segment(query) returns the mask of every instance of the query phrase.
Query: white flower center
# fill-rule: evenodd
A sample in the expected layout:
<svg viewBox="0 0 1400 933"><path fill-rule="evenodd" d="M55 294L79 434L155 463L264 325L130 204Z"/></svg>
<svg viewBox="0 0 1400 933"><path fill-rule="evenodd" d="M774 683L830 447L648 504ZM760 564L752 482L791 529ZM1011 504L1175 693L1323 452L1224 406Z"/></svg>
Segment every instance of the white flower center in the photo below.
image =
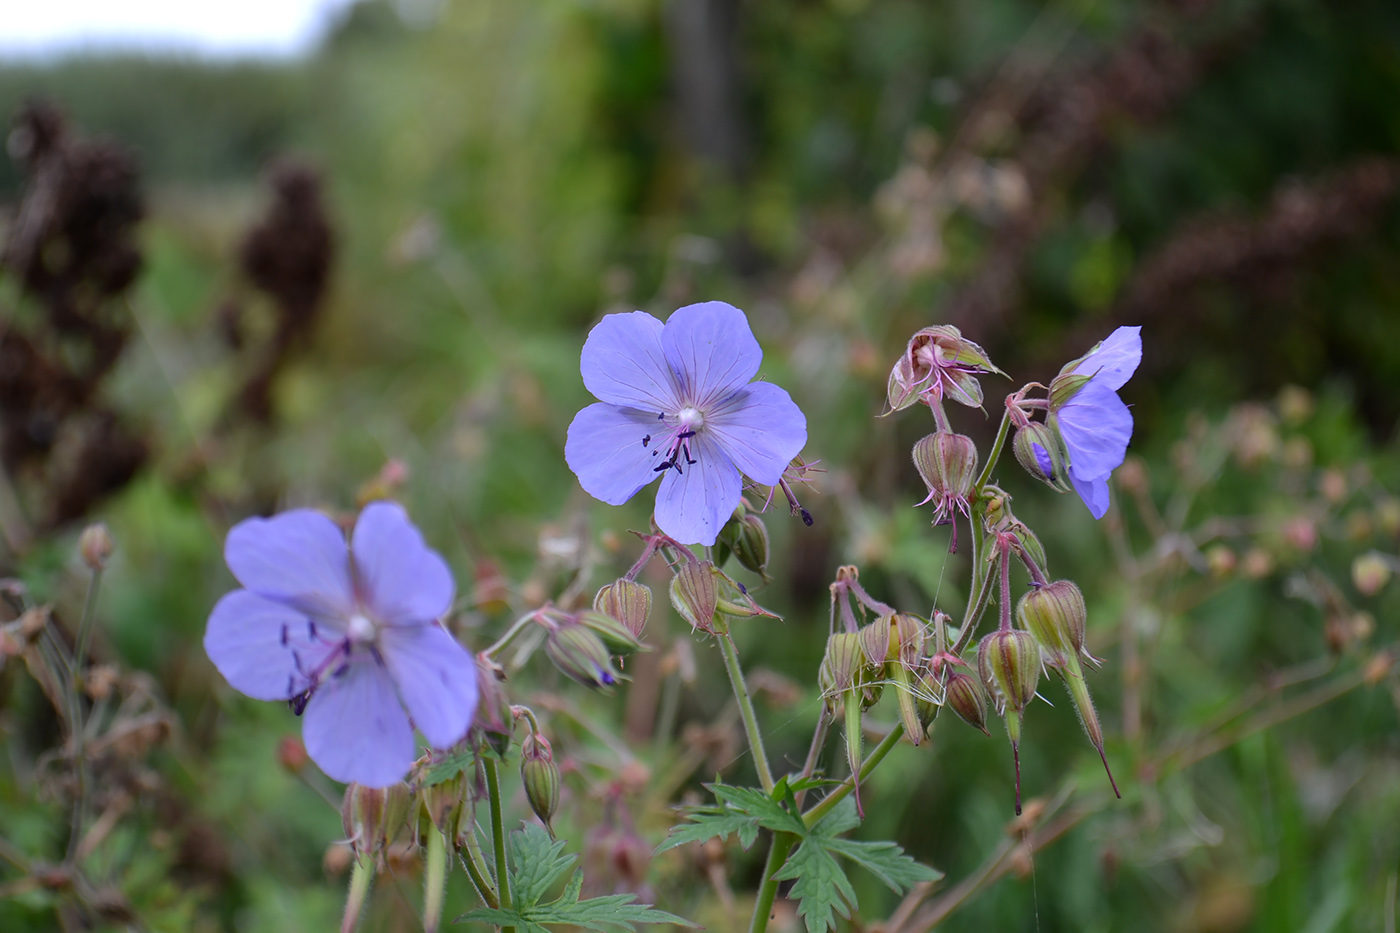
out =
<svg viewBox="0 0 1400 933"><path fill-rule="evenodd" d="M378 626L365 615L357 613L348 620L347 629L347 636L353 643L364 643L373 642L377 636Z"/></svg>
<svg viewBox="0 0 1400 933"><path fill-rule="evenodd" d="M693 407L685 407L677 415L679 431L683 432L688 430L695 431L704 426L704 417L701 411Z"/></svg>

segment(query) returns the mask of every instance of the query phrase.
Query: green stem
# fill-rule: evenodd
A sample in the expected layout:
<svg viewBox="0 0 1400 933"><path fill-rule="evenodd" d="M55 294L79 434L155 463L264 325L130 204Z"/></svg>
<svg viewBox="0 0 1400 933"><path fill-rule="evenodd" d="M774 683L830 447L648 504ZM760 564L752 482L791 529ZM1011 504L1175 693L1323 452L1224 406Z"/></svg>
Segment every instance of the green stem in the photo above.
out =
<svg viewBox="0 0 1400 933"><path fill-rule="evenodd" d="M855 789L857 783L854 775L839 786L830 794L803 815L804 824L810 828L818 822ZM898 743L905 733L901 722L895 725L885 737L871 752L859 770L859 780L864 781Z"/></svg>
<svg viewBox="0 0 1400 933"><path fill-rule="evenodd" d="M353 933L361 910L369 890L374 871L372 858L356 858L354 864L345 909L340 929L342 933Z"/></svg>
<svg viewBox="0 0 1400 933"><path fill-rule="evenodd" d="M791 833L779 832L774 835L763 871L763 883L756 900L749 933L765 933L772 911L779 884L778 880L773 877L785 862L789 854L797 841L797 836Z"/></svg>
<svg viewBox="0 0 1400 933"><path fill-rule="evenodd" d="M496 873L496 885L501 909L510 910L513 906L506 847L506 840L502 809L502 803L496 761L488 755L484 755L481 760L485 771L490 809ZM502 933L514 933L514 927L502 927Z"/></svg>
<svg viewBox="0 0 1400 933"><path fill-rule="evenodd" d="M482 900L488 908L499 908L499 900L496 889L486 865L485 857L476 838L476 827L474 821L470 831L463 834L463 844L458 854L463 866Z"/></svg>
<svg viewBox="0 0 1400 933"><path fill-rule="evenodd" d="M775 783L773 779L755 712L746 684L735 647L730 634L726 631L718 634L719 644L740 711L759 779L764 791L771 794Z"/></svg>
<svg viewBox="0 0 1400 933"><path fill-rule="evenodd" d="M515 621L507 631L494 643L483 652L488 657L493 657L498 653L503 650L523 631L541 615L542 610L536 610L526 614Z"/></svg>
<svg viewBox="0 0 1400 933"><path fill-rule="evenodd" d="M443 834L435 829L431 829L428 833L425 867L424 926L425 933L436 933L441 919L447 873L446 852L446 844Z"/></svg>
<svg viewBox="0 0 1400 933"><path fill-rule="evenodd" d="M1000 426L993 445L987 459L982 472L978 478L974 488L979 497L983 488L988 483L1001 454L1010 426L1009 412L1004 411Z"/></svg>

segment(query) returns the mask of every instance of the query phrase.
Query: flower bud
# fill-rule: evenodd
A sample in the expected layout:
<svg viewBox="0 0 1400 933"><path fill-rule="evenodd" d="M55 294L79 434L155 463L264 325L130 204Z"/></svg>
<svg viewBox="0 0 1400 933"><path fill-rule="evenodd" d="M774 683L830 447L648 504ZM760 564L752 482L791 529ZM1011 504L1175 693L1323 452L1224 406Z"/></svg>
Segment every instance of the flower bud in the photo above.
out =
<svg viewBox="0 0 1400 933"><path fill-rule="evenodd" d="M371 788L355 783L347 785L341 811L344 831L357 857L369 854L382 861L385 850L408 819L412 799L406 784L400 782L385 788Z"/></svg>
<svg viewBox="0 0 1400 933"><path fill-rule="evenodd" d="M581 625L565 623L552 630L545 642L545 653L561 672L582 685L597 689L606 689L616 685L620 675L613 667L610 654L605 644L596 634Z"/></svg>
<svg viewBox="0 0 1400 933"><path fill-rule="evenodd" d="M745 514L739 521L738 531L733 547L735 555L743 567L767 580L766 569L770 551L769 539L765 524L759 516L752 514Z"/></svg>
<svg viewBox="0 0 1400 933"><path fill-rule="evenodd" d="M596 611L583 611L577 617L579 624L596 634L613 654L624 655L643 650L644 646L623 623L610 614Z"/></svg>
<svg viewBox="0 0 1400 933"><path fill-rule="evenodd" d="M1391 563L1385 556L1375 551L1371 551L1357 557L1353 562L1351 569L1352 579L1358 591L1366 597L1374 596L1387 584L1392 574Z"/></svg>
<svg viewBox="0 0 1400 933"><path fill-rule="evenodd" d="M929 499L940 500L950 498L966 500L971 493L977 470L978 456L975 443L966 436L949 432L940 432L923 437L913 448L913 459L930 493Z"/></svg>
<svg viewBox="0 0 1400 933"><path fill-rule="evenodd" d="M978 647L978 670L984 685L996 700L999 710L1009 709L1018 714L1028 705L1035 695L1042 661L1040 649L1035 639L1026 631L994 631L983 638Z"/></svg>
<svg viewBox="0 0 1400 933"><path fill-rule="evenodd" d="M544 736L533 732L521 742L521 777L528 801L533 811L547 827L558 808L560 795L560 771L554 760L550 743Z"/></svg>
<svg viewBox="0 0 1400 933"><path fill-rule="evenodd" d="M613 583L605 585L598 592L593 603L594 610L605 613L622 623L635 639L640 639L648 620L652 602L652 594L649 587L625 578L621 578Z"/></svg>
<svg viewBox="0 0 1400 933"><path fill-rule="evenodd" d="M97 522L86 527L80 537L78 547L81 558L91 571L97 572L103 570L115 547L105 523Z"/></svg>
<svg viewBox="0 0 1400 933"><path fill-rule="evenodd" d="M861 636L855 633L837 632L830 637L824 657L819 670L819 685L830 712L835 715L840 708L840 697L857 687L862 679L861 675L866 661L861 645Z"/></svg>
<svg viewBox="0 0 1400 933"><path fill-rule="evenodd" d="M1049 410L1052 414L1056 412L1067 403L1093 378L1092 374L1080 374L1073 371L1082 359L1067 364L1052 382L1049 388Z"/></svg>
<svg viewBox="0 0 1400 933"><path fill-rule="evenodd" d="M860 630L861 647L869 666L876 671L882 670L892 652L897 650L897 645L892 645L892 626L893 614L885 614L880 616L873 622Z"/></svg>
<svg viewBox="0 0 1400 933"><path fill-rule="evenodd" d="M953 669L948 674L944 688L945 702L962 720L989 735L986 725L987 705L986 693L977 680L969 675Z"/></svg>
<svg viewBox="0 0 1400 933"><path fill-rule="evenodd" d="M1068 456L1059 433L1043 423L1031 422L1017 430L1012 443L1013 452L1017 460L1029 474L1062 493L1070 491L1071 487L1068 481Z"/></svg>
<svg viewBox="0 0 1400 933"><path fill-rule="evenodd" d="M469 784L466 774L459 770L448 780L423 787L420 792L424 814L436 830L442 833L449 845L455 847L461 834L471 831L470 816L464 817L467 813L466 802L469 795Z"/></svg>
<svg viewBox="0 0 1400 933"><path fill-rule="evenodd" d="M1044 651L1047 663L1055 667L1065 667L1067 655L1079 655L1085 644L1087 612L1083 597L1078 587L1071 580L1059 580L1028 591L1020 600L1016 610L1018 619L1025 630L1031 633Z"/></svg>
<svg viewBox="0 0 1400 933"><path fill-rule="evenodd" d="M906 613L896 613L891 621L891 650L895 652L892 659L912 670L917 666L922 655L925 641L925 624L919 617Z"/></svg>
<svg viewBox="0 0 1400 933"><path fill-rule="evenodd" d="M479 699L474 716L472 729L480 732L495 753L503 756L508 748L514 731L514 719L509 699L504 688L505 671L483 652L476 656L478 695Z"/></svg>
<svg viewBox="0 0 1400 933"><path fill-rule="evenodd" d="M718 599L718 590L713 563L709 561L687 561L678 567L670 583L669 592L672 603L677 612L694 628L713 635L713 625Z"/></svg>

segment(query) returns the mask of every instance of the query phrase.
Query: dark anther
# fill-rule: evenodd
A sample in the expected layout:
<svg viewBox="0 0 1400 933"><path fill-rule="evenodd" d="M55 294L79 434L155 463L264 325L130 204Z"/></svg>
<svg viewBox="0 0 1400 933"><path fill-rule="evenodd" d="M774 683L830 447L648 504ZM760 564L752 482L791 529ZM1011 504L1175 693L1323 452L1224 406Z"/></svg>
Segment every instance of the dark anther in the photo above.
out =
<svg viewBox="0 0 1400 933"><path fill-rule="evenodd" d="M684 432L677 435L677 440L683 440L691 438L697 435L695 431L687 431L689 432Z"/></svg>
<svg viewBox="0 0 1400 933"><path fill-rule="evenodd" d="M802 519L805 525L809 527L814 524L814 519L810 512L802 507L801 512Z"/></svg>
<svg viewBox="0 0 1400 933"><path fill-rule="evenodd" d="M741 582L736 582L739 590L742 595L747 595L747 590L745 585Z"/></svg>
<svg viewBox="0 0 1400 933"><path fill-rule="evenodd" d="M648 434L643 438L642 443L643 447L647 447L651 439L651 435Z"/></svg>
<svg viewBox="0 0 1400 933"><path fill-rule="evenodd" d="M283 647L287 647L289 638L288 626L284 623L281 628L280 642Z"/></svg>
<svg viewBox="0 0 1400 933"><path fill-rule="evenodd" d="M288 700L288 704L291 710L296 716L300 717L303 713L311 697L314 688L308 688L307 690L294 696Z"/></svg>

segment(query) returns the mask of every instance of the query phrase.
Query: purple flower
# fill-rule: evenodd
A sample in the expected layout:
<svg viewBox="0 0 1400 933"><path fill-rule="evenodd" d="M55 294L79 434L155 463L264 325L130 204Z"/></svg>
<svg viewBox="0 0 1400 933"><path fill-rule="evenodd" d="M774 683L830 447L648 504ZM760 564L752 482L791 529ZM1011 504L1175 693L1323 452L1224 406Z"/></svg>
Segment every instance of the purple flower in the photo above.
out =
<svg viewBox="0 0 1400 933"><path fill-rule="evenodd" d="M785 390L766 382L750 382L758 370L763 355L742 311L724 302L713 301L679 308L665 324L645 312L606 315L592 330L582 350L581 371L586 388L600 401L578 412L568 431L565 456L585 491L604 502L619 506L657 478L661 478L654 520L663 532L685 544L711 545L741 499L742 474L760 484L775 485L806 442L806 419Z"/></svg>
<svg viewBox="0 0 1400 933"><path fill-rule="evenodd" d="M1055 382L1073 382L1072 377L1089 377L1065 402L1052 403L1051 416L1062 438L1069 457L1069 476L1073 486L1096 519L1105 515L1109 505L1108 477L1123 461L1133 428L1132 414L1116 393L1133 374L1141 361L1142 345L1139 327L1120 327L1083 357L1066 367ZM1057 395L1052 384L1052 400Z"/></svg>
<svg viewBox="0 0 1400 933"><path fill-rule="evenodd" d="M458 743L471 724L477 702L477 671L472 657L438 622L453 602L454 584L445 561L427 546L400 506L378 501L362 510L348 546L341 530L325 515L305 508L241 522L230 531L224 548L227 565L243 587L224 596L211 612L203 645L215 666L234 688L256 699L292 701L299 712L304 709L304 739L308 754L330 778L375 787L389 786L404 778L418 754L412 731L415 726L435 749Z"/></svg>

